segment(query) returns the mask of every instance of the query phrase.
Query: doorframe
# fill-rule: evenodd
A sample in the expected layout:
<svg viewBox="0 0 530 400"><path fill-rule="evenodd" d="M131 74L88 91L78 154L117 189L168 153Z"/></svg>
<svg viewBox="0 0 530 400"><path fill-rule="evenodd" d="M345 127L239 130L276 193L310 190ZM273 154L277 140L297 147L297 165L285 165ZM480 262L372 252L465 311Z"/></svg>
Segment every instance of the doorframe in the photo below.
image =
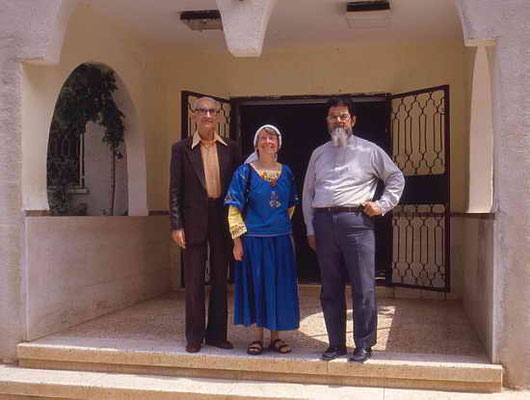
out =
<svg viewBox="0 0 530 400"><path fill-rule="evenodd" d="M391 136L391 98L392 94L387 92L374 92L372 93L342 93L322 95L293 95L271 96L242 96L230 97L231 109L231 116L230 137L234 140L241 144L241 118L240 107L247 105L278 105L301 104L325 104L332 97L348 97L352 99L354 103L375 102L384 102L386 106L387 120L385 129L388 138L387 149L390 157L393 151L392 147L393 143ZM378 285L392 287L392 242L390 242L387 256L388 260L385 270L385 277L375 280ZM386 218L387 229L391 232L392 226L391 211Z"/></svg>
<svg viewBox="0 0 530 400"><path fill-rule="evenodd" d="M271 96L242 96L230 97L231 107L231 138L237 141L241 139L241 129L240 106L245 105L275 105L298 104L325 104L330 97L347 96L356 100L354 102L368 102L376 100L387 101L392 94L385 92L375 92L373 93L343 93L324 95L293 95Z"/></svg>

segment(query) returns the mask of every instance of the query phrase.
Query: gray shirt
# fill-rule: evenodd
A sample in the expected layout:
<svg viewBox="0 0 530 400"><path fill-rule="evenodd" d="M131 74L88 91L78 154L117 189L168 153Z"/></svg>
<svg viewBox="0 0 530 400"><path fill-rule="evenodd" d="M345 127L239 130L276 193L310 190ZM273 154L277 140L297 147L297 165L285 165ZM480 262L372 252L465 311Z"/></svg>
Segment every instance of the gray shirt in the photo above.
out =
<svg viewBox="0 0 530 400"><path fill-rule="evenodd" d="M384 214L396 206L403 192L405 181L402 173L385 151L375 144L354 135L348 139L348 145L344 147L334 146L330 141L314 150L310 159L304 182L302 203L307 235L314 235L313 220L314 208L340 206L358 206L365 201L372 201L376 190L378 179L382 180L384 184L384 191L378 203Z"/></svg>

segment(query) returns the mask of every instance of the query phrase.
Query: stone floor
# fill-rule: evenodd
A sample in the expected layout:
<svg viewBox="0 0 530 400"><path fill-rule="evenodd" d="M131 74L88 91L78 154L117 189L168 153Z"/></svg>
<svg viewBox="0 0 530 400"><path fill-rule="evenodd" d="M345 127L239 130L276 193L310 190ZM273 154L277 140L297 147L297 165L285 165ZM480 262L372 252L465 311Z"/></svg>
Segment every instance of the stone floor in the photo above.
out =
<svg viewBox="0 0 530 400"><path fill-rule="evenodd" d="M484 351L478 338L458 301L449 300L379 298L378 303L379 324L378 329L378 342L374 350L390 356L390 353L429 353L433 355L453 355L479 357L484 357ZM174 292L167 295L141 303L123 310L112 313L37 341L43 343L60 343L75 346L101 346L121 348L148 347L152 349L182 349L185 344L184 335L184 303L183 292ZM300 303L301 309L301 322L299 331L284 332L282 337L292 345L294 353L290 356L313 357L318 356L327 346L327 337L322 313L320 308L317 291L313 290L301 293ZM229 338L237 348L232 354L243 354L252 337L251 329L233 325L229 322ZM349 307L348 314L348 346L353 347L352 332L352 313ZM217 353L221 350L205 346L204 353ZM228 321L234 320L231 311Z"/></svg>

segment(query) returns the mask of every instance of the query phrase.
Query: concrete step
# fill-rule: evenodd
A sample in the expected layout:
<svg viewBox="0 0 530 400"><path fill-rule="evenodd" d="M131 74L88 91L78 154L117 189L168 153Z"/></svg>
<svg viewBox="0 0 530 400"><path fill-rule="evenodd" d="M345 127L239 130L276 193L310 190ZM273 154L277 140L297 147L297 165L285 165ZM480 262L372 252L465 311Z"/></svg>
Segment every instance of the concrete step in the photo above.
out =
<svg viewBox="0 0 530 400"><path fill-rule="evenodd" d="M173 377L160 376L54 370L29 369L11 366L0 365L0 400L152 400L238 400L242 399L257 400L381 400L528 400L530 392L505 391L493 394L461 393L451 393L440 391L406 390L400 389L356 387L250 381L231 381L219 379Z"/></svg>
<svg viewBox="0 0 530 400"><path fill-rule="evenodd" d="M217 379L193 379L187 378L109 373L54 370L30 369L0 365L0 399L24 400L28 399L39 400L45 399L136 400L174 400L181 399L192 400L221 399L282 400L315 399L319 398L334 399L360 399L368 395L373 399L383 398L376 389L338 388L331 388L315 385L277 384L258 382L240 382Z"/></svg>
<svg viewBox="0 0 530 400"><path fill-rule="evenodd" d="M65 345L61 343L45 342L22 343L18 347L19 366L46 369L161 375L194 378L215 378L219 379L331 385L420 389L480 392L497 392L502 390L502 366L490 364L487 359L480 357L409 353L374 352L373 358L364 364L350 363L344 358L325 363L319 359L320 352L300 354L293 353L284 356L269 352L257 357L246 355L244 348L229 351L206 347L198 354L188 354L183 349L141 340L118 343L112 340L106 342L103 338L84 345Z"/></svg>

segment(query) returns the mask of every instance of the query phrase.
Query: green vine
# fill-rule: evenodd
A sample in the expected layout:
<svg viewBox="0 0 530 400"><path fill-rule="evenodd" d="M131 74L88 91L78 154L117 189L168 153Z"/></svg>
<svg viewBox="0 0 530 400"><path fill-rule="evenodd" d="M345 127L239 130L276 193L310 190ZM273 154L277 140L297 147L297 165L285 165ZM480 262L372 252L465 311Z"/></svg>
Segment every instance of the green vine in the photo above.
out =
<svg viewBox="0 0 530 400"><path fill-rule="evenodd" d="M116 173L115 175L116 160L123 158L120 147L124 140L124 125L122 120L124 116L113 99L113 94L117 89L116 79L113 71L102 66L91 64L83 64L74 70L61 89L55 109L50 130L50 142L66 138L73 142L85 134L87 122L93 122L104 127L103 141L109 149L112 155L111 176L111 195L109 211L108 215L114 215L115 185ZM86 214L86 207L77 208L71 207L71 188L78 184L77 167L72 159L53 158L53 149L48 148L48 191L52 215L73 215Z"/></svg>

